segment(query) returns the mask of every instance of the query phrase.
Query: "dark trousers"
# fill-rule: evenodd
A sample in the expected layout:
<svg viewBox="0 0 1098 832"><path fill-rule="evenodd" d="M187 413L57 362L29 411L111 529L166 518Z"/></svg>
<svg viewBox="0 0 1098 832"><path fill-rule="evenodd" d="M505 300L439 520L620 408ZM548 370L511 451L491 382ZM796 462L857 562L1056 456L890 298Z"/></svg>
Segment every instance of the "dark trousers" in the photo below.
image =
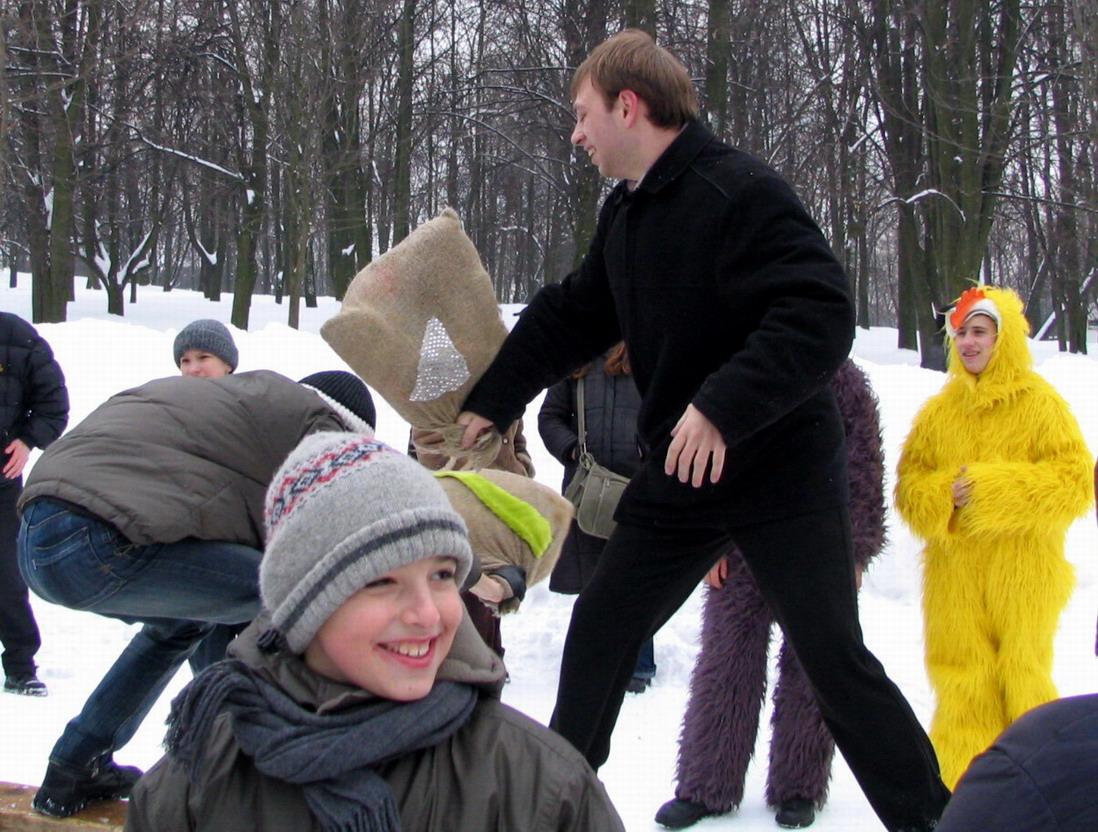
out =
<svg viewBox="0 0 1098 832"><path fill-rule="evenodd" d="M36 672L34 658L40 646L40 634L29 601L28 589L19 571L16 542L20 522L16 512L16 503L22 489L22 477L11 480L0 475L0 641L3 645L2 664L6 676L16 676Z"/></svg>
<svg viewBox="0 0 1098 832"><path fill-rule="evenodd" d="M859 624L849 520L845 507L780 520L725 529L671 529L619 525L608 542L594 575L576 601L564 649L557 702L551 726L576 746L596 769L608 759L611 734L642 642L651 637L684 602L715 561L734 544L739 547L763 595L804 667L827 725L874 810L889 830L922 830L939 817L950 795L940 779L935 752L907 702L864 644Z"/></svg>

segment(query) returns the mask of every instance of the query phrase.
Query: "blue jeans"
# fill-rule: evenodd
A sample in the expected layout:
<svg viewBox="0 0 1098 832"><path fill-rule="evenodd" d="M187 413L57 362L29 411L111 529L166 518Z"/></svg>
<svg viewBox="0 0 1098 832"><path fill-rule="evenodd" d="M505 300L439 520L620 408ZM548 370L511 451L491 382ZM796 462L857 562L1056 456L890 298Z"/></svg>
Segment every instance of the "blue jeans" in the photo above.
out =
<svg viewBox="0 0 1098 832"><path fill-rule="evenodd" d="M652 679L656 676L657 667L654 655L654 644L653 639L649 639L642 644L638 655L638 659L633 674L633 678L648 679Z"/></svg>
<svg viewBox="0 0 1098 832"><path fill-rule="evenodd" d="M113 751L127 743L180 665L216 624L234 624L251 620L259 612L258 575L261 552L240 544L190 539L168 544L133 545L111 525L76 513L60 504L40 497L25 506L18 541L19 566L27 585L43 599L73 609L90 611L131 623L144 624L93 691L80 714L70 721L51 753L51 762L71 767L88 767L110 758Z"/></svg>

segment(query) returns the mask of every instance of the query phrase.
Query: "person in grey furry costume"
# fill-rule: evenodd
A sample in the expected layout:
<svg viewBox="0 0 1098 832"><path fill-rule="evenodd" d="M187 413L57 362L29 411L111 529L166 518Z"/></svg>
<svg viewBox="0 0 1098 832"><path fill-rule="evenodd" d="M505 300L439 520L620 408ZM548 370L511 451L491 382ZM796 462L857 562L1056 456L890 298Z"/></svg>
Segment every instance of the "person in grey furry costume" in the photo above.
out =
<svg viewBox="0 0 1098 832"><path fill-rule="evenodd" d="M676 798L662 807L655 820L670 828L683 828L706 816L727 813L742 802L747 766L754 750L767 679L767 660L773 616L738 550L733 550L709 575L701 629L701 647L692 676L691 691L680 738ZM793 650L783 642L778 660L766 800L777 809L776 822L787 829L811 825L816 811L826 803L834 742L820 714L811 687ZM850 510L858 582L865 567L883 548L885 536L884 468L877 401L865 373L848 359L833 378L832 387L841 412L847 441L850 479Z"/></svg>

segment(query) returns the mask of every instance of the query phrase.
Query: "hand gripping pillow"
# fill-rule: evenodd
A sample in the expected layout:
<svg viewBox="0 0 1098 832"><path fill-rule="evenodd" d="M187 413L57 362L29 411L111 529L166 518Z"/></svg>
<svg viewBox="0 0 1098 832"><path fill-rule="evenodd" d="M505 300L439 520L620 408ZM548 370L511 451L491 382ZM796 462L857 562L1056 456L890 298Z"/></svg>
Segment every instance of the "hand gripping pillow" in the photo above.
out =
<svg viewBox="0 0 1098 832"><path fill-rule="evenodd" d="M500 435L494 430L483 435L472 450L460 448L462 429L455 420L469 391L494 358L507 333L499 312L491 281L456 212L448 208L364 268L350 283L339 313L322 325L321 335L347 364L412 426L441 432L443 440L433 451L467 459L463 467L480 468L492 461L500 449Z"/></svg>

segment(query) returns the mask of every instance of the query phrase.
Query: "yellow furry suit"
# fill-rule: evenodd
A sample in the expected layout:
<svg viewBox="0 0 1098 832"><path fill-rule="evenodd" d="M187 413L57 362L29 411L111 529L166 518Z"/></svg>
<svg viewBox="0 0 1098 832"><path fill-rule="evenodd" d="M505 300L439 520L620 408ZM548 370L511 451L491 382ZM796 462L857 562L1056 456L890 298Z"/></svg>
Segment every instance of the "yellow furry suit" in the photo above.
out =
<svg viewBox="0 0 1098 832"><path fill-rule="evenodd" d="M923 554L923 608L928 675L938 701L929 735L938 754L944 781L952 789L974 756L986 749L1000 732L1026 711L1058 696L1051 677L1054 636L1060 614L1071 594L1075 577L1063 553L1066 530L1093 502L1093 461L1076 420L1059 394L1033 370L1021 300L1013 291L982 287L1002 318L990 361L979 376L966 370L949 338L949 378L941 392L924 403L904 444L898 467L896 508L915 533L927 542ZM972 485L967 505L955 510L951 489L963 466Z"/></svg>

